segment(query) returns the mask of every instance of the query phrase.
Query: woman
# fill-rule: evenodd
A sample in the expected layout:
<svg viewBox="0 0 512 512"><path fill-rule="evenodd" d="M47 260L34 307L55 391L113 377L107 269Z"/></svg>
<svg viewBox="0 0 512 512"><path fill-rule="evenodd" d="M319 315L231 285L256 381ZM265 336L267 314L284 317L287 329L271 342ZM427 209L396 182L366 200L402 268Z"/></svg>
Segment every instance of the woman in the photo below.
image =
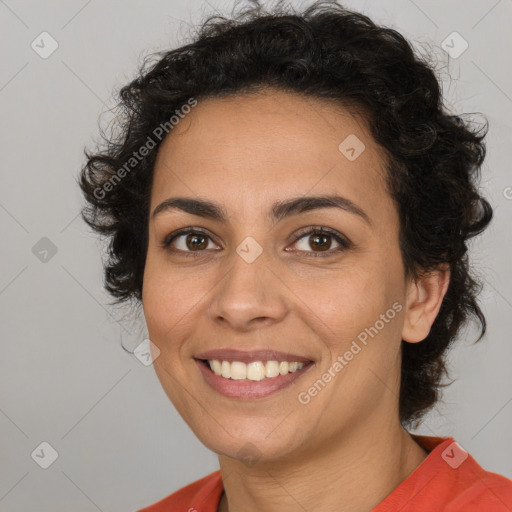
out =
<svg viewBox="0 0 512 512"><path fill-rule="evenodd" d="M176 511L220 512L291 511L503 511L512 509L512 481L483 469L454 439L413 435L408 432L437 401L448 348L465 322L476 316L485 334L485 319L476 300L481 284L473 277L467 259L467 241L487 228L493 211L478 191L479 171L485 155L484 135L445 110L433 70L418 56L400 34L331 2L318 2L300 14L277 9L269 14L254 2L254 6L230 20L210 18L191 44L168 52L121 91L121 130L102 152L89 154L79 182L88 202L83 218L99 233L110 238L109 260L105 267L106 288L119 302L134 299L143 305L155 370L166 394L202 443L218 455L221 469L146 508L145 512Z"/></svg>

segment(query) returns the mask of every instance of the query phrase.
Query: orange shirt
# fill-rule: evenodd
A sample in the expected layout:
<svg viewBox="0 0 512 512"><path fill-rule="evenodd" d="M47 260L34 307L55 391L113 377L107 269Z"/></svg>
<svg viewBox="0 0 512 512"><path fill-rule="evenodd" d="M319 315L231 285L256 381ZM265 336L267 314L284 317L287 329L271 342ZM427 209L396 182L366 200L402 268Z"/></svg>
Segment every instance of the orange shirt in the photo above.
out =
<svg viewBox="0 0 512 512"><path fill-rule="evenodd" d="M444 438L412 435L413 438L430 453L417 469L376 507L371 512L512 512L512 481L500 475L485 470L450 437ZM220 471L216 471L184 487L163 499L136 512L216 512L223 490L222 480Z"/></svg>

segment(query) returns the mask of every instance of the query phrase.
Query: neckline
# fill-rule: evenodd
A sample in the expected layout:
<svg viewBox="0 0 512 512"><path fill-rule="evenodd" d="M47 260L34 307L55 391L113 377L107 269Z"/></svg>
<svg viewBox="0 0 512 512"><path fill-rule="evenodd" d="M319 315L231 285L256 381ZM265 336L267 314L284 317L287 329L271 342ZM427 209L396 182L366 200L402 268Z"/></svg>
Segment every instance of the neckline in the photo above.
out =
<svg viewBox="0 0 512 512"><path fill-rule="evenodd" d="M427 452L425 459L401 482L397 486L397 487L380 502L374 510L377 512L381 506L385 506L403 492L403 490L422 474L425 468L436 456L436 454L454 441L454 437L441 437L420 435L409 433L413 440ZM225 494L225 490L223 484L220 469L217 473L218 475L217 490L220 491L216 504L215 512L220 512L220 504L222 499Z"/></svg>

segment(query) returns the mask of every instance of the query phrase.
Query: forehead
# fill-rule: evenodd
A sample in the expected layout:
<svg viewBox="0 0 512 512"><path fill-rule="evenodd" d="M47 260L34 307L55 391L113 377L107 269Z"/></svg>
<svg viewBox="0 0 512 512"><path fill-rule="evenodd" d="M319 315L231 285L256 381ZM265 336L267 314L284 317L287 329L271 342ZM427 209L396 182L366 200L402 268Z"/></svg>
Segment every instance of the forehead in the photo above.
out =
<svg viewBox="0 0 512 512"><path fill-rule="evenodd" d="M172 196L207 197L241 211L247 209L261 209L267 203L303 195L338 194L348 198L366 210L370 216L383 216L382 208L394 208L385 186L386 163L384 151L375 142L363 120L331 101L269 89L261 92L198 100L198 104L176 124L160 146L155 166L151 207Z"/></svg>

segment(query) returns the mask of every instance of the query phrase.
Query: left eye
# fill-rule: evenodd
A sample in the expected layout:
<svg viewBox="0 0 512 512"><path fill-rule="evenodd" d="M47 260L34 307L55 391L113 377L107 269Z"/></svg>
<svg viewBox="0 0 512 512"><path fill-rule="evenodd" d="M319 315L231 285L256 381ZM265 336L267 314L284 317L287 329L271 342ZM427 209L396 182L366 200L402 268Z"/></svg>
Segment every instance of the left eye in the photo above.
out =
<svg viewBox="0 0 512 512"><path fill-rule="evenodd" d="M323 256L323 253L331 254L337 252L347 249L350 245L350 242L339 233L319 227L297 235L294 244L303 246L298 249L303 252L308 252L312 253L311 256ZM332 239L339 245L332 250ZM318 249L319 250L308 250L313 248Z"/></svg>

